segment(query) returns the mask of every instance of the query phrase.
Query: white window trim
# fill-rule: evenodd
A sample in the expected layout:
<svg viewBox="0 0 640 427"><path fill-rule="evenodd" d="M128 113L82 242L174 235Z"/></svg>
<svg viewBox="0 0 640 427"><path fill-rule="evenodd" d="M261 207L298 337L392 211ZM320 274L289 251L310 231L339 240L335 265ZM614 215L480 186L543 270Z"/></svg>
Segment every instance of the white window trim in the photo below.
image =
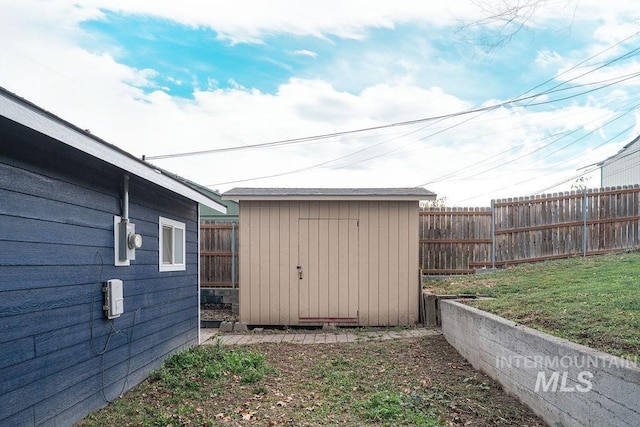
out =
<svg viewBox="0 0 640 427"><path fill-rule="evenodd" d="M186 227L185 223L173 220L163 217L159 217L159 240L158 238L159 246L159 272L182 271L186 270ZM182 257L183 263L178 264L176 263L169 264L163 263L163 226L169 226L175 229L177 228L182 230L183 241L182 250ZM174 235L174 246L172 250L175 252L175 234ZM174 254L174 260L175 258L175 253Z"/></svg>

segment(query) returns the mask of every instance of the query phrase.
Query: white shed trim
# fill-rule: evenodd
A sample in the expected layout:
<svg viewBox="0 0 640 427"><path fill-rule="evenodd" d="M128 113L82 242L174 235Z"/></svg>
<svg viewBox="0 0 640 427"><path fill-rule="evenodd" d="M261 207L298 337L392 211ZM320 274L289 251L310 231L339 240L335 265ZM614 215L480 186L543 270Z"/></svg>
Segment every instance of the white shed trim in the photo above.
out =
<svg viewBox="0 0 640 427"><path fill-rule="evenodd" d="M437 196L430 191L420 187L414 188L233 188L222 195L224 200L285 201L289 200L308 201L409 201L434 200Z"/></svg>

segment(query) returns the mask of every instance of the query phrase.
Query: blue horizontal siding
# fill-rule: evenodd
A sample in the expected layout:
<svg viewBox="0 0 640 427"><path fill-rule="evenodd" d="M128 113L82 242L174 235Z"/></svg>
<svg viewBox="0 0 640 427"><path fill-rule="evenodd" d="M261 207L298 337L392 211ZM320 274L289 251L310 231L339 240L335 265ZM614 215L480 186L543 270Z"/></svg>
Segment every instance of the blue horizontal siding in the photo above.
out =
<svg viewBox="0 0 640 427"><path fill-rule="evenodd" d="M106 263L113 263L114 258L113 247L85 246L45 243L6 241L0 240L0 251L4 252L2 257L4 266L19 265L23 266L36 265L46 266L61 265L71 266L92 264L97 256ZM136 251L136 262L140 264L158 265L158 252L143 249ZM198 253L196 252L187 252L191 259L186 262L193 263L194 256Z"/></svg>
<svg viewBox="0 0 640 427"><path fill-rule="evenodd" d="M97 245L108 246L113 246L113 233L111 230L47 221L11 216L5 216L3 219L3 232L0 236L0 240L7 241L33 242L40 243L49 243L84 246L93 246Z"/></svg>
<svg viewBox="0 0 640 427"><path fill-rule="evenodd" d="M63 375L65 380L56 382L58 388L64 388L65 381L76 381L78 376L91 374L86 365L78 375L72 376L67 375L67 369L74 370L79 362L91 364L95 362L95 353L104 351L108 336L103 332L95 337L91 343L88 337L80 342L39 358L32 359L28 362L0 370L0 389L4 399L8 399L12 396L7 392L30 386L29 393L47 393L51 390L42 389L42 377L49 378ZM141 358L148 357L143 352L157 344L155 341L158 337L189 334L193 336L197 335L197 330L190 331L181 329L185 324L192 324L195 312L193 307L194 299L190 298L190 307L171 313L166 317L172 319L172 326L167 326L161 322L162 318L157 318L141 323L137 321L141 316L137 316L134 326L134 312L126 316L116 330L120 330L123 334L113 334L110 341L105 354L105 365L109 367L109 361L114 358L113 354L121 353L122 348L128 348L128 335L132 333L132 351L136 354L140 353ZM14 395L18 398L22 393L18 392ZM84 333L90 328L87 324ZM0 413L2 409L2 402L0 402Z"/></svg>
<svg viewBox="0 0 640 427"><path fill-rule="evenodd" d="M103 351L111 328L96 320L93 325L93 341L90 340L91 334L91 325L87 323L53 331L43 335L43 340L36 339L36 353L39 357L9 368L0 369L0 394L2 395L38 381L43 377L53 375L76 364L93 358L95 353ZM147 309L142 309L136 317L136 322L133 326L134 313L130 313L122 318L116 328L127 334L132 332L134 346L141 339L166 328L166 322L158 321L164 318L170 318L172 322L180 322L188 320L194 317L194 303L192 298L186 298L175 304L170 303ZM127 337L123 335L114 335L109 342L108 350L112 351L127 344ZM55 342L56 338L60 338L60 342Z"/></svg>
<svg viewBox="0 0 640 427"><path fill-rule="evenodd" d="M18 193L25 197L23 204L27 203L30 197L38 197L42 202L50 201L63 204L88 207L93 210L105 212L113 212L120 208L118 195L101 187L87 188L86 182L80 178L70 181L62 176L53 177L50 172L44 171L40 173L3 162L4 159L0 158L0 189L5 190L9 193ZM14 200L20 200L19 194ZM44 175L49 172L49 176Z"/></svg>
<svg viewBox="0 0 640 427"><path fill-rule="evenodd" d="M86 290L86 286L65 286L44 290L40 289L28 290L7 291L0 293L2 297L0 300L0 317L12 316L51 309L86 303L90 301L90 297ZM102 299L102 295L97 298Z"/></svg>
<svg viewBox="0 0 640 427"><path fill-rule="evenodd" d="M14 291L6 291L0 292L0 318L62 307L68 307L79 304L86 304L92 301L102 300L102 281L111 278L107 277L92 284L51 287L36 289L21 289ZM133 297L143 296L148 303L143 303L141 298L133 298L130 303L132 307L147 305L160 304L182 296L194 293L192 275L181 274L153 279L123 280L123 288L124 296L127 301Z"/></svg>
<svg viewBox="0 0 640 427"><path fill-rule="evenodd" d="M17 315L0 317L0 342L11 341L29 335L35 335L57 330L81 323L89 323L93 312L94 320L108 322L103 317L101 308L102 304L102 296L94 289L93 293L87 292L82 295L74 303L66 306L44 310L36 310ZM132 313L139 308L149 308L166 304L176 304L184 298L197 298L197 288L193 286L183 286L165 289L153 289L149 291L127 297L127 282L123 282L125 313ZM123 319L117 318L112 321L116 327ZM3 303L11 300L2 298ZM93 307L89 306L93 300ZM94 288L100 285L93 284ZM54 288L48 288L54 292ZM0 296L6 293L1 292Z"/></svg>
<svg viewBox="0 0 640 427"><path fill-rule="evenodd" d="M3 427L19 427L30 426L35 425L34 413L33 408L29 408L18 413L14 414L3 420ZM65 425L65 423L60 423L61 426Z"/></svg>
<svg viewBox="0 0 640 427"><path fill-rule="evenodd" d="M0 369L28 360L35 357L35 352L34 337L28 337L0 344L0 352L3 356L0 360Z"/></svg>
<svg viewBox="0 0 640 427"><path fill-rule="evenodd" d="M36 265L30 266L2 266L2 272L0 279L0 291L20 289L30 289L54 287L61 286L62 281L67 285L87 284L87 280L91 280L95 283L110 278L115 278L116 274L105 274L104 266L100 263L100 259L96 253L94 260L96 264L74 266L70 268L66 265L40 266ZM182 277L186 274L182 271L172 272L164 272L158 276L158 259L152 264L139 264L137 259L131 266L121 268L117 270L117 278L127 281L135 280L139 278L148 278L153 281L155 276L160 280ZM198 259L195 255L187 258L187 274L191 276L197 275L197 269L191 265ZM113 253L105 263L113 262Z"/></svg>
<svg viewBox="0 0 640 427"><path fill-rule="evenodd" d="M190 320L175 325L171 328L164 328L157 332L132 343L131 353L133 357L128 361L129 350L125 345L104 355L104 365L96 367L99 378L95 375L81 375L82 381L74 383L73 393L68 393L64 388L64 382L67 372L61 372L49 378L51 382L50 387L59 389L59 391L36 405L35 410L36 423L45 421L77 403L85 399L103 388L102 379L103 377L106 389L113 385L117 392L105 390L106 399L113 399L117 397L122 387L121 382L127 380L127 367L129 372L137 370L149 364L149 360L155 361L165 357L185 345L185 339L191 326ZM102 404L106 403L103 398Z"/></svg>
<svg viewBox="0 0 640 427"><path fill-rule="evenodd" d="M109 229L113 222L112 216L118 213L119 207L114 208L111 212L99 211L89 207L74 205L54 200L39 197L0 189L0 198L3 202L0 206L0 215L12 216L22 218L41 220L84 226L84 227Z"/></svg>
<svg viewBox="0 0 640 427"><path fill-rule="evenodd" d="M196 344L198 327L198 242L197 204L135 177L130 180L130 218L143 238L143 245L129 267L114 267L113 216L120 215L120 193L122 172L96 159L87 158L37 134L22 139L0 126L0 138L19 138L9 144L12 149L0 155L0 271L0 425L72 425L82 417L106 404L102 393L115 397L126 380L127 390L146 377L150 369L158 367L167 356L180 349ZM160 216L184 222L186 227L187 268L182 272L158 272L158 220ZM101 283L110 278L123 279L125 312L120 318L109 321L103 317Z"/></svg>
<svg viewBox="0 0 640 427"><path fill-rule="evenodd" d="M86 323L82 323L65 328L57 329L40 334L35 336L35 350L37 355L41 356L51 352L89 340L91 335L91 325ZM176 299L170 302L142 309L137 316L136 325L144 325L147 321L152 324L146 331L153 331L153 327L163 327L161 322L157 322L156 320L165 316L173 316L177 312L188 309L194 310L192 298ZM100 321L95 321L93 327L93 335L99 344L104 342L104 338L108 335L110 328L106 325L102 325ZM0 383L3 377L0 374Z"/></svg>
<svg viewBox="0 0 640 427"><path fill-rule="evenodd" d="M157 347L148 351L154 356L153 361L137 369L132 369L128 377L128 382L133 383L138 383L146 378L149 371L160 367L160 361L178 351L188 347L190 343L184 344L184 338L180 335L174 337L164 341L166 345L164 348ZM51 425L60 425L59 420L65 420L77 413L83 414L83 408L90 407L102 406L105 402L101 386L96 386L88 383L82 385L88 397L72 406L65 411L55 415L39 413L39 415L52 416L45 423ZM120 380L107 386L104 393L108 399L111 399L120 392L122 385ZM104 375L112 379L112 370L107 370ZM44 405L50 402L43 402ZM90 394L93 389L94 393Z"/></svg>

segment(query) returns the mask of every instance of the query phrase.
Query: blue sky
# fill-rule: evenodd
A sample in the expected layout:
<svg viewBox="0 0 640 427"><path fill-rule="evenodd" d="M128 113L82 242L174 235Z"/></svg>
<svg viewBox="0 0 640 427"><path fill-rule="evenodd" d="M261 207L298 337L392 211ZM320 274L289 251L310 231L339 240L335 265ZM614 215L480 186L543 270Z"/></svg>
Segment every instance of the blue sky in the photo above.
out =
<svg viewBox="0 0 640 427"><path fill-rule="evenodd" d="M98 52L110 52L118 62L139 69L151 68L160 72L154 79L155 86L144 89L148 91L160 88L175 96L192 98L194 90L245 88L254 88L266 93L274 93L291 78L323 78L339 90L356 93L384 78L392 78L406 72L401 59L424 60L418 80L424 87L436 83L449 93L481 103L490 94L498 98L508 98L547 79L544 69L523 73L521 64L534 62L539 49L546 47L566 51L580 48L579 35L561 37L568 29L540 33L526 28L512 41L494 49L483 44L483 38L491 36L492 31L485 29L473 32L458 28L459 33L442 32L435 25L401 24L391 28L369 28L362 39L342 39L329 35L321 38L304 35L277 34L264 36L259 43L237 43L219 38L215 29L183 25L167 19L105 11L99 19L82 22L79 26L93 37L84 42L87 50ZM370 57L377 57L376 72L365 78L361 75L353 79L343 73L337 74L332 68L338 63L355 70L362 64L370 64ZM459 84L465 81L483 81L483 86ZM436 51L437 62L429 62L429 53ZM531 49L531 42L535 41L536 49Z"/></svg>
<svg viewBox="0 0 640 427"><path fill-rule="evenodd" d="M520 10L522 28L509 38L504 38L514 27L501 27L502 22L487 20L503 2L455 0L440 5L429 2L336 1L314 2L240 0L229 5L204 1L101 0L42 2L35 0L4 0L0 6L0 36L8 42L0 54L0 85L138 156L150 156L155 164L221 191L237 186L412 186L424 184L454 205L488 205L491 199L570 189L579 175L578 169L610 156L638 134L638 59L640 6L603 4L597 0L540 2L540 7ZM339 136L264 148L253 145L338 132ZM154 156L212 149L210 154L158 159ZM586 176L590 187L599 186L596 170ZM514 103L507 102L523 94L538 96ZM376 131L341 133L373 127ZM393 125L414 120L415 124Z"/></svg>

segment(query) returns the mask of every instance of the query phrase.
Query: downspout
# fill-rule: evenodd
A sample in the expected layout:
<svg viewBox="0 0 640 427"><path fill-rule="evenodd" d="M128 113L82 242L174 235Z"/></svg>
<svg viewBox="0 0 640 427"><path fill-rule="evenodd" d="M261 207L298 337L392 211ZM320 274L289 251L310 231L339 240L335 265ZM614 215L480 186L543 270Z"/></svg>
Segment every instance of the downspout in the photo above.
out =
<svg viewBox="0 0 640 427"><path fill-rule="evenodd" d="M201 260L201 229L200 225L201 217L201 212L200 205L198 202L197 207L197 239L198 245L197 268L197 308L198 315L197 324L198 331L197 338L198 344L202 343L201 342L201 312L200 308L201 300Z"/></svg>

